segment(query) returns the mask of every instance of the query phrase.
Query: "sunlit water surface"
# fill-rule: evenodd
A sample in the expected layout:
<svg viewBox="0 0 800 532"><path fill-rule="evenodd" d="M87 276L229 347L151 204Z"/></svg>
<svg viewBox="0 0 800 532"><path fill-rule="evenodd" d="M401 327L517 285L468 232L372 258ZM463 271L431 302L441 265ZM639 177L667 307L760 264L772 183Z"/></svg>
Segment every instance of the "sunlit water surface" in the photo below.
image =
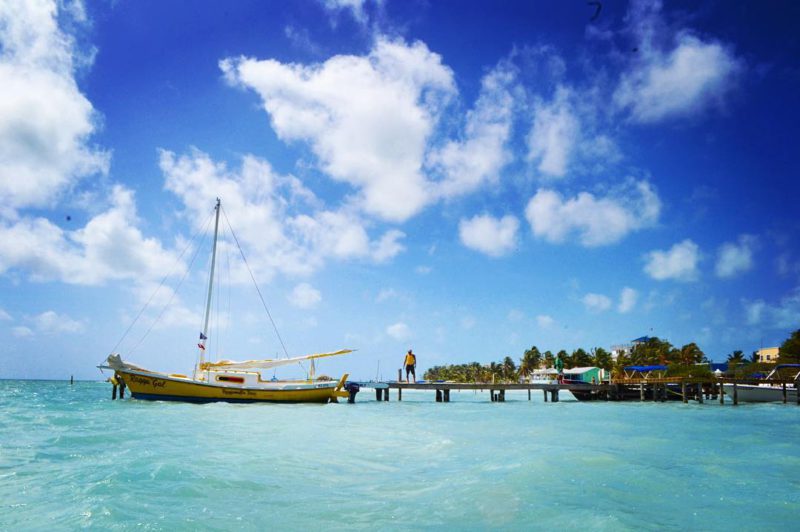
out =
<svg viewBox="0 0 800 532"><path fill-rule="evenodd" d="M403 401L375 402L373 392L361 392L355 405L188 404L127 400L111 402L109 384L81 382L0 381L0 530L54 528L274 530L379 528L402 529L686 529L734 530L797 527L800 506L800 406L779 404L751 405L620 403L544 402L538 392L529 403L526 392L508 395L506 403L490 403L487 393L452 392L452 403L434 403L432 393L404 393Z"/></svg>

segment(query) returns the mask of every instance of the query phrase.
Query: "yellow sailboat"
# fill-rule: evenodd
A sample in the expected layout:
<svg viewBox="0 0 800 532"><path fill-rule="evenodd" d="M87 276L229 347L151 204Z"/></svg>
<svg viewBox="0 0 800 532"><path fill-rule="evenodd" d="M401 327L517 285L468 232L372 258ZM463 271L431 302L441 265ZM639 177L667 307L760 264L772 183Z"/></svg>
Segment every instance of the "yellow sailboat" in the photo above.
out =
<svg viewBox="0 0 800 532"><path fill-rule="evenodd" d="M314 360L346 354L353 351L348 349L281 359L267 359L239 361L224 360L213 362L205 360L205 348L202 341L207 339L212 295L221 202L218 198L215 209L215 224L210 276L203 331L200 336L201 340L199 359L192 376L155 372L123 360L119 354L112 353L99 368L113 370L115 380L128 388L134 398L148 400L167 400L204 403L217 401L234 402L307 402L325 403L350 396L344 387L349 374L344 374L338 381L315 379ZM307 380L264 380L261 371L298 363L310 360L311 370Z"/></svg>

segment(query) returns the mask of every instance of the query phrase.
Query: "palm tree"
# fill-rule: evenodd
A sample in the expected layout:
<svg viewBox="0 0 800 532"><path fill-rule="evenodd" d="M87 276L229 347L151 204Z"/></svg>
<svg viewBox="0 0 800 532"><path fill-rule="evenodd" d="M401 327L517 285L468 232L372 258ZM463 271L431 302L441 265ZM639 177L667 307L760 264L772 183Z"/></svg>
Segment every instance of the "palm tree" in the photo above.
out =
<svg viewBox="0 0 800 532"><path fill-rule="evenodd" d="M502 366L502 375L505 380L516 380L517 371L516 366L513 360L510 356L506 356L503 361Z"/></svg>
<svg viewBox="0 0 800 532"><path fill-rule="evenodd" d="M735 350L727 357L728 367L731 369L736 368L736 367L745 363L745 356L741 350Z"/></svg>
<svg viewBox="0 0 800 532"><path fill-rule="evenodd" d="M589 354L582 348L579 348L572 352L571 361L573 367L584 367L592 365L592 360Z"/></svg>
<svg viewBox="0 0 800 532"><path fill-rule="evenodd" d="M683 365L691 365L702 362L705 356L701 349L693 342L683 346L680 350L678 356L678 361Z"/></svg>
<svg viewBox="0 0 800 532"><path fill-rule="evenodd" d="M541 354L536 346L532 346L530 349L526 350L520 361L519 372L521 376L528 376L531 372L539 367L542 358Z"/></svg>
<svg viewBox="0 0 800 532"><path fill-rule="evenodd" d="M591 359L594 366L609 370L611 369L613 362L610 352L609 354L605 349L601 347L596 348L592 349L592 354Z"/></svg>

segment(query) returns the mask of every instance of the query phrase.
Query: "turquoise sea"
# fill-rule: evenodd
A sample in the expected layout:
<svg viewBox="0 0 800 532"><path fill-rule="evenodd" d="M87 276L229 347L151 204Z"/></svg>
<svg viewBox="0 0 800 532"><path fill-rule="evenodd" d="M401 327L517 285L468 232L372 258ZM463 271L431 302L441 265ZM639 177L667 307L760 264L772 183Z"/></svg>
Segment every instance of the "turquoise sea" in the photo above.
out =
<svg viewBox="0 0 800 532"><path fill-rule="evenodd" d="M85 528L178 530L191 529L245 530L412 529L563 529L618 530L653 529L740 530L794 528L800 515L800 408L795 405L739 405L660 403L543 403L541 394L510 394L505 403L490 403L487 393L453 392L451 403L435 403L431 393L405 393L402 401L376 402L371 391L360 393L357 405L190 404L110 400L110 385L92 382L0 381L0 530Z"/></svg>

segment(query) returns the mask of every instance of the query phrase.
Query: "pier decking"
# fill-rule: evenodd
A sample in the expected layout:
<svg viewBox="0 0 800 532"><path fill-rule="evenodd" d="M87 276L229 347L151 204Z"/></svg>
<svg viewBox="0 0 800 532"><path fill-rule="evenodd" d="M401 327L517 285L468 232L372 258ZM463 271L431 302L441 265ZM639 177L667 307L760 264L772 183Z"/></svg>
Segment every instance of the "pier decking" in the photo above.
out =
<svg viewBox="0 0 800 532"><path fill-rule="evenodd" d="M404 382L400 381L378 382L352 382L355 392L362 388L374 388L377 401L390 401L390 390L397 390L396 399L402 402L403 390L433 391L436 402L451 402L451 391L488 391L490 402L505 402L506 391L527 390L530 401L534 390L543 392L544 402L558 402L560 391L568 391L581 401L593 400L608 401L646 401L663 402L669 400L681 400L684 404L691 400L701 403L707 400L717 400L724 405L726 393L723 384L733 384L733 389L730 399L733 405L738 405L737 385L765 383L764 380L721 378L709 379L685 377L615 379L608 383L595 384L570 382L492 383L424 382ZM786 380L770 380L768 384L782 387L783 403L787 403L787 386L798 387L798 383ZM351 403L355 398L355 393L351 392ZM800 393L796 401L800 407Z"/></svg>

